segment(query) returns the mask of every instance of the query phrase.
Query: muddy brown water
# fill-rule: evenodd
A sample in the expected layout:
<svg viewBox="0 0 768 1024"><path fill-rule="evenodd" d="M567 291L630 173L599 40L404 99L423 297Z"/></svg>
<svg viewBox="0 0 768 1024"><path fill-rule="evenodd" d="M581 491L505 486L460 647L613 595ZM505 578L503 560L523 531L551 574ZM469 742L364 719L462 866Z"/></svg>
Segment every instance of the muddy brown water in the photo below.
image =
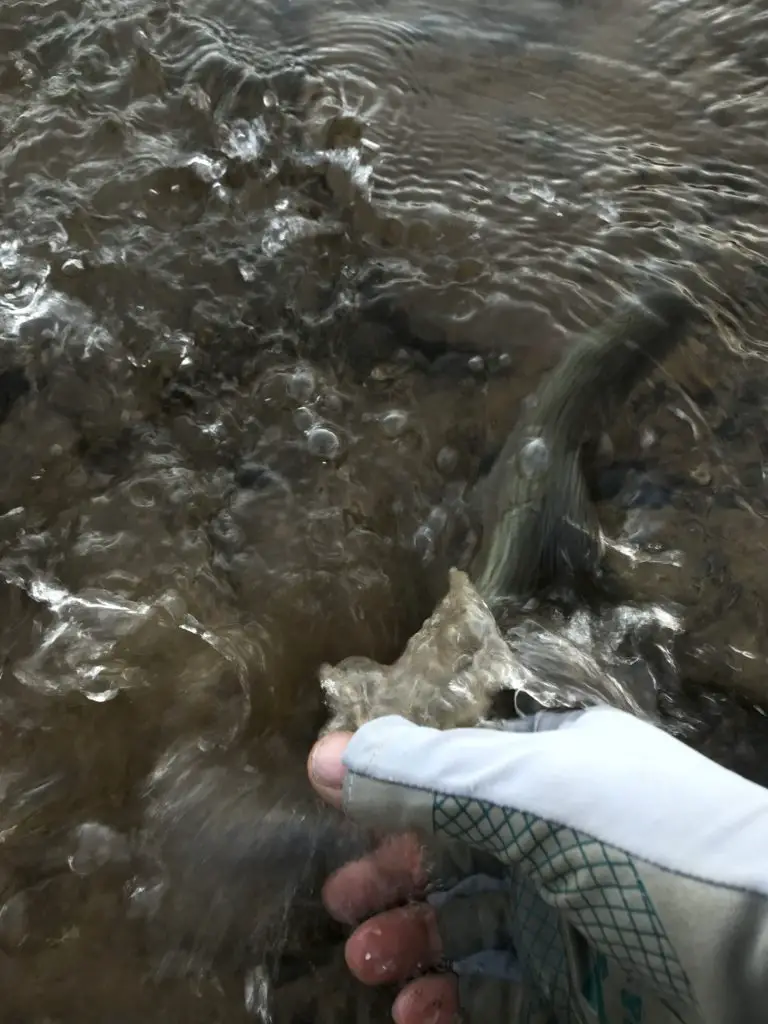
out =
<svg viewBox="0 0 768 1024"><path fill-rule="evenodd" d="M593 324L640 275L678 280L723 314L721 328L689 347L632 400L602 471L601 512L611 536L640 546L646 558L633 574L639 600L675 606L686 627L669 654L661 702L708 754L768 782L765 598L768 298L750 274L768 255L768 17L757 2L476 2L149 0L15 0L0 9L0 454L0 643L0 1021L40 1024L263 1020L263 977L252 964L196 959L162 928L163 865L142 843L153 773L175 749L224 750L263 783L274 808L304 798L303 759L324 718L317 667L355 653L390 660L431 609L465 530L464 496L515 419L517 405L578 329ZM387 1019L386 1000L359 996L325 932L316 963L303 948L283 965L285 1002L275 1021ZM191 913L203 919L213 905L191 894ZM261 907L244 904L238 918L258 922Z"/></svg>

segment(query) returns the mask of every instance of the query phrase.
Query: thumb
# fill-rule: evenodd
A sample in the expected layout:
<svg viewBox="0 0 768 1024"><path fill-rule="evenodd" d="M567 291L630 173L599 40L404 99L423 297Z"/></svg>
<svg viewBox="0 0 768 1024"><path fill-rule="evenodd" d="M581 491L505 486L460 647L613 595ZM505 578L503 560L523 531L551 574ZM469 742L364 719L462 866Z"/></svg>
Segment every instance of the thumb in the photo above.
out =
<svg viewBox="0 0 768 1024"><path fill-rule="evenodd" d="M338 809L342 807L344 781L348 772L343 760L354 733L339 731L327 735L314 744L308 757L307 768L309 777L315 791L328 803ZM493 723L493 728L509 732L536 732L559 728L564 722L576 716L581 712L564 713L560 711L548 711L544 710L530 697L531 706L539 713L527 713L519 719Z"/></svg>
<svg viewBox="0 0 768 1024"><path fill-rule="evenodd" d="M547 733L567 731L583 716L583 711L566 714L542 713L508 724L504 732L486 728L453 729L446 732L412 723L398 716L386 716L364 724L354 733L332 733L320 740L309 754L308 770L314 788L325 801L346 813L357 825L387 832L415 831L429 835L440 829L438 807L451 797L479 799L494 802L517 788L513 782L522 767L528 764L528 772L521 772L521 785L530 773L530 764L547 767Z"/></svg>
<svg viewBox="0 0 768 1024"><path fill-rule="evenodd" d="M349 732L335 732L327 735L314 744L310 752L307 764L309 779L316 792L329 804L338 809L342 809L342 800L343 786L347 770L342 760L353 734Z"/></svg>
<svg viewBox="0 0 768 1024"><path fill-rule="evenodd" d="M325 802L337 809L350 810L344 798L345 781L348 785L348 769L344 762L348 747L354 735L352 732L339 731L326 735L313 745L308 758L307 768L310 781L314 789ZM545 712L518 720L495 724L506 731L523 732L532 732L556 728L562 723L563 717L562 713Z"/></svg>

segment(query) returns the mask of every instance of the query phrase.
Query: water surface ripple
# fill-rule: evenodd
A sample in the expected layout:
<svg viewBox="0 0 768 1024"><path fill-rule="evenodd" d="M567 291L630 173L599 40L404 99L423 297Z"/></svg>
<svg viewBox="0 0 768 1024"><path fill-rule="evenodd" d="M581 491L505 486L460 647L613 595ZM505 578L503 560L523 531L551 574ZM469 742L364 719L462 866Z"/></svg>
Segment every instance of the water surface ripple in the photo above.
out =
<svg viewBox="0 0 768 1024"><path fill-rule="evenodd" d="M691 739L739 770L768 782L766 639L766 297L750 274L768 255L768 15L757 0L532 0L502 1L308 0L6 0L0 11L0 588L3 670L0 691L0 1017L29 1024L116 1024L266 1020L264 966L218 948L219 925L284 945L274 1022L387 1020L387 995L363 998L345 976L338 933L314 919L298 939L267 887L246 878L238 905L219 894L215 863L198 854L200 892L185 909L206 922L208 944L196 949L163 928L164 856L146 837L178 798L221 807L215 766L184 790L194 758L231 755L288 839L305 803L302 760L324 717L317 668L353 654L392 660L432 606L466 531L463 496L514 421L520 401L580 327L592 324L641 276L678 280L722 315L720 325L641 390L615 431L601 482L602 514L611 537L639 552L634 579L638 600L679 618L660 650L664 671L625 663ZM621 622L570 624L567 642L619 659L611 641ZM163 804L153 787L173 776ZM262 936L266 919L286 926Z"/></svg>

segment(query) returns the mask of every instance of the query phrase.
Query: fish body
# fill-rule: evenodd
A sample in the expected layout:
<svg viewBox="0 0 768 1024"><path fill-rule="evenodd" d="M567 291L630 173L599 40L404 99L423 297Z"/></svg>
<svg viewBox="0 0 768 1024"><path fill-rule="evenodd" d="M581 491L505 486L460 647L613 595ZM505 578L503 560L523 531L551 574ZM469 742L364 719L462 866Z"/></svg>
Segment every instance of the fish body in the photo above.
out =
<svg viewBox="0 0 768 1024"><path fill-rule="evenodd" d="M600 533L587 491L582 462L584 443L598 438L637 385L685 338L697 315L698 307L672 287L653 289L625 302L605 324L577 340L539 387L513 429L482 487L482 538L468 573L486 602L506 595L525 601L542 585L568 582L595 573L601 552Z"/></svg>

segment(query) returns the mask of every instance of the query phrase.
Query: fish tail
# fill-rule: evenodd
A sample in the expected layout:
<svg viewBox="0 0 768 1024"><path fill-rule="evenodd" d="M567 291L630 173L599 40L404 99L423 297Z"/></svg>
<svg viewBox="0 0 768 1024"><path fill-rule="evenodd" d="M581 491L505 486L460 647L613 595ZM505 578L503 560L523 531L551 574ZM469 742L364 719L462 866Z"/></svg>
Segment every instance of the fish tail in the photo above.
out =
<svg viewBox="0 0 768 1024"><path fill-rule="evenodd" d="M577 340L544 383L538 404L542 426L550 424L565 433L572 447L578 447L587 435L595 433L595 427L604 428L620 410L634 389L656 369L688 335L693 324L701 314L695 303L676 289L670 286L649 289L623 302L618 310L601 327Z"/></svg>
<svg viewBox="0 0 768 1024"><path fill-rule="evenodd" d="M593 577L602 552L601 534L583 475L582 448L585 441L600 432L626 401L632 391L685 339L699 308L674 287L649 289L624 303L604 325L576 340L562 360L540 384L529 410L513 429L486 481L483 536L471 573L482 596L490 601L505 594L525 601L540 586Z"/></svg>

